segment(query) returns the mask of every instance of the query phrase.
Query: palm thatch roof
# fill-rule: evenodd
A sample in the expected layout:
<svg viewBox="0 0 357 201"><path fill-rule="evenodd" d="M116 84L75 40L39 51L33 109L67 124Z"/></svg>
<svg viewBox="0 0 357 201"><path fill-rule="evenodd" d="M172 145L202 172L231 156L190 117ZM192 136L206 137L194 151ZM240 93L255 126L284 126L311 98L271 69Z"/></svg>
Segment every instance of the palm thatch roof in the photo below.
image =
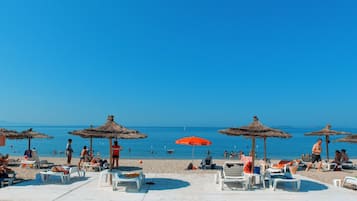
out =
<svg viewBox="0 0 357 201"><path fill-rule="evenodd" d="M86 138L94 137L97 138L108 138L129 139L134 139L145 138L148 136L139 132L139 131L126 128L123 126L118 124L114 121L114 117L113 115L109 115L107 119L107 122L103 125L95 128L91 127L86 129L80 130L76 130L69 132L71 134L80 136Z"/></svg>
<svg viewBox="0 0 357 201"><path fill-rule="evenodd" d="M12 130L8 130L4 128L0 128L0 135L5 135L7 137L11 137L19 134L17 133L19 132Z"/></svg>
<svg viewBox="0 0 357 201"><path fill-rule="evenodd" d="M41 133L33 131L33 129L31 128L29 129L24 131L17 133L19 132L9 134L8 133L7 138L12 139L20 139L37 138L53 138L53 137L46 134Z"/></svg>
<svg viewBox="0 0 357 201"><path fill-rule="evenodd" d="M289 138L292 136L291 135L280 130L267 127L260 123L260 122L257 116L253 116L253 121L250 125L237 128L230 128L218 131L220 132L220 133L228 135L241 136L252 137L256 137L263 138L270 137Z"/></svg>
<svg viewBox="0 0 357 201"><path fill-rule="evenodd" d="M357 143L357 134L353 134L355 135L350 135L343 138L337 139L336 142L346 142L353 143Z"/></svg>
<svg viewBox="0 0 357 201"><path fill-rule="evenodd" d="M11 131L4 129L0 129L0 134L5 134L6 138L11 139L28 139L28 151L31 147L31 139L34 138L53 138L53 137L46 134L41 133L33 131L33 130L31 127L30 129L20 132L15 131Z"/></svg>
<svg viewBox="0 0 357 201"><path fill-rule="evenodd" d="M305 136L319 136L336 135L350 135L353 133L341 131L336 131L331 129L332 126L329 124L328 124L321 130L308 133L305 133Z"/></svg>

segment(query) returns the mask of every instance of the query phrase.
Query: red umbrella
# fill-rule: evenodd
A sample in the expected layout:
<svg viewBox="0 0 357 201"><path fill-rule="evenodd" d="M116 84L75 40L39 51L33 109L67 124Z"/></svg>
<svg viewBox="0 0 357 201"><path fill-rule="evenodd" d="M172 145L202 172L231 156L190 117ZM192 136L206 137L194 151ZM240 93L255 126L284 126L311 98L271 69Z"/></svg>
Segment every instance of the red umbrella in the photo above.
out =
<svg viewBox="0 0 357 201"><path fill-rule="evenodd" d="M188 137L186 137L176 140L176 144L188 145L192 146L192 161L193 163L194 153L194 146L208 146L212 144L211 141L208 140L203 138L192 136Z"/></svg>

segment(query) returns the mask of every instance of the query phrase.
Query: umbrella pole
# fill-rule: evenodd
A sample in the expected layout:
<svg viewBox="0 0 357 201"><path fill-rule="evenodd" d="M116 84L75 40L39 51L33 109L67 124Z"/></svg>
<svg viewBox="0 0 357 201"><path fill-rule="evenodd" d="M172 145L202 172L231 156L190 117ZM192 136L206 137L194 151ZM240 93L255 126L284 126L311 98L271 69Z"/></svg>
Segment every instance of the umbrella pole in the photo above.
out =
<svg viewBox="0 0 357 201"><path fill-rule="evenodd" d="M94 153L93 155L93 150L92 146L93 140L91 135L90 140L90 156L93 157Z"/></svg>
<svg viewBox="0 0 357 201"><path fill-rule="evenodd" d="M264 137L264 157L265 165L267 161L266 154L266 137Z"/></svg>
<svg viewBox="0 0 357 201"><path fill-rule="evenodd" d="M112 170L113 166L112 161L113 157L112 159L112 138L109 138L110 154L109 152L110 158L109 156L110 160L109 162L110 166L110 170Z"/></svg>
<svg viewBox="0 0 357 201"><path fill-rule="evenodd" d="M31 150L31 139L32 138L28 137L28 150Z"/></svg>
<svg viewBox="0 0 357 201"><path fill-rule="evenodd" d="M112 160L112 138L109 138L110 153L110 155L109 159L110 157L109 161L110 160L109 162L110 166L109 164L110 168L110 172L111 172L113 167ZM109 181L110 179L110 183L112 186L112 174L110 174Z"/></svg>
<svg viewBox="0 0 357 201"><path fill-rule="evenodd" d="M192 146L192 164L193 166L194 153L194 146Z"/></svg>
<svg viewBox="0 0 357 201"><path fill-rule="evenodd" d="M329 162L329 152L328 148L329 140L329 135L326 135L326 152L327 158L327 162Z"/></svg>
<svg viewBox="0 0 357 201"><path fill-rule="evenodd" d="M254 171L254 167L255 153L255 145L256 147L255 143L256 145L255 138L254 136L252 139L252 163L251 172L253 175Z"/></svg>

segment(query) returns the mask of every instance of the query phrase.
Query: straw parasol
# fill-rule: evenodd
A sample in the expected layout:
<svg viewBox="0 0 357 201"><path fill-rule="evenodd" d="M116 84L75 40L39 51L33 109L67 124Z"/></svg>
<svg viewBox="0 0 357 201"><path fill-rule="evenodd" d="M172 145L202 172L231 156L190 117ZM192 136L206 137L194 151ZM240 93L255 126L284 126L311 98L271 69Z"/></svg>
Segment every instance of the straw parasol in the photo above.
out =
<svg viewBox="0 0 357 201"><path fill-rule="evenodd" d="M346 142L353 143L357 143L357 134L353 134L355 135L350 135L343 138L341 138L334 141L338 142Z"/></svg>
<svg viewBox="0 0 357 201"><path fill-rule="evenodd" d="M329 160L329 154L328 145L330 141L329 139L331 135L351 135L351 133L342 131L336 131L331 129L331 125L329 124L327 124L326 127L321 130L308 133L305 133L305 136L325 136L326 142L326 147L327 163Z"/></svg>
<svg viewBox="0 0 357 201"><path fill-rule="evenodd" d="M11 139L28 139L28 150L32 149L31 148L31 139L34 138L53 138L53 137L46 134L41 133L33 131L33 129L32 128L28 128L30 129L20 132L6 130L2 129L0 133L3 134L5 134L6 138Z"/></svg>
<svg viewBox="0 0 357 201"><path fill-rule="evenodd" d="M110 155L110 166L111 170L113 164L111 164L112 158L112 140L113 138L120 139L136 139L145 138L148 136L144 134L143 134L138 131L129 129L124 127L124 126L118 124L114 121L114 117L113 115L109 115L105 124L99 127L93 128L93 127L82 130L76 130L68 133L75 135L76 135L87 138L93 137L94 138L107 138L109 139Z"/></svg>
<svg viewBox="0 0 357 201"><path fill-rule="evenodd" d="M5 146L5 140L7 136L17 135L19 133L16 131L12 130L8 130L4 128L0 128L0 146Z"/></svg>
<svg viewBox="0 0 357 201"><path fill-rule="evenodd" d="M17 131L5 129L6 128L0 128L0 135L6 135L4 136L12 135L16 135L19 133Z"/></svg>
<svg viewBox="0 0 357 201"><path fill-rule="evenodd" d="M178 139L175 143L178 144L184 145L188 145L192 146L192 162L193 164L194 152L194 146L208 146L212 144L211 141L210 141L206 139L194 136L189 136L191 137L186 137Z"/></svg>
<svg viewBox="0 0 357 201"><path fill-rule="evenodd" d="M252 139L252 167L251 171L253 174L254 166L255 154L256 138L263 138L264 140L264 158L266 161L266 138L270 137L289 138L291 137L291 135L280 130L267 127L260 123L260 122L257 116L253 116L253 121L250 125L237 128L230 128L218 131L220 132L220 133L228 135L237 136L244 136Z"/></svg>

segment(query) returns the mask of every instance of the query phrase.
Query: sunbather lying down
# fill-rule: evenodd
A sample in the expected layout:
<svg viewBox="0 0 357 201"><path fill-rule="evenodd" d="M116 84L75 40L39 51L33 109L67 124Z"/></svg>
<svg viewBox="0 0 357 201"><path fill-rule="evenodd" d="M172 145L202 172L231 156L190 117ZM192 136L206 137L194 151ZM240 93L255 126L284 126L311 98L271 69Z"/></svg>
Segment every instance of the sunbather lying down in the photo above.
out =
<svg viewBox="0 0 357 201"><path fill-rule="evenodd" d="M272 167L274 168L281 169L285 167L287 165L292 165L293 163L293 161L286 160L282 160L280 161L276 164L273 164Z"/></svg>
<svg viewBox="0 0 357 201"><path fill-rule="evenodd" d="M52 172L63 172L65 174L69 174L69 170L66 169L61 166L53 166L51 169Z"/></svg>

